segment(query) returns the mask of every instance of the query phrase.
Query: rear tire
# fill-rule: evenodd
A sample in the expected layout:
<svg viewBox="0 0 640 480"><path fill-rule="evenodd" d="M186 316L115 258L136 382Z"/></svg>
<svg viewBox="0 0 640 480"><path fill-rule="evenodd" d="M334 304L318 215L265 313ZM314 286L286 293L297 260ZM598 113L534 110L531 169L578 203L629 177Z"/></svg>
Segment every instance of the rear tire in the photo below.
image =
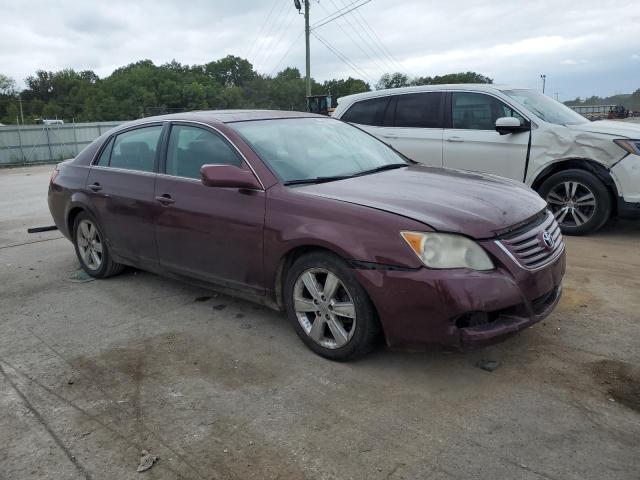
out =
<svg viewBox="0 0 640 480"><path fill-rule="evenodd" d="M601 228L610 219L612 207L611 195L607 188L601 180L593 174L587 171L579 169L571 169L556 173L548 178L540 185L538 192L542 198L546 200L550 209L554 215L564 235L582 235L592 233Z"/></svg>
<svg viewBox="0 0 640 480"><path fill-rule="evenodd" d="M341 258L326 252L313 252L302 256L296 260L287 273L284 289L284 298L287 315L300 339L315 353L329 359L339 361L353 360L364 355L372 350L380 333L380 326L375 309L367 293L357 280L350 267Z"/></svg>
<svg viewBox="0 0 640 480"><path fill-rule="evenodd" d="M118 274L123 270L125 266L113 261L106 243L103 232L95 218L87 212L83 211L77 215L74 221L73 234L73 241L77 257L83 270L92 277L99 278L106 278Z"/></svg>

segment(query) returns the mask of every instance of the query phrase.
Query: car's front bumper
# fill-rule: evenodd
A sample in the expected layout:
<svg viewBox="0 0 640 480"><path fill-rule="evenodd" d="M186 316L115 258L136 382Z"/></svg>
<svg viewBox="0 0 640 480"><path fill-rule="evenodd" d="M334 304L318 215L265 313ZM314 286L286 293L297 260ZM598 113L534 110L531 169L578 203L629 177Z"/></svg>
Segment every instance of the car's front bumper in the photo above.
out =
<svg viewBox="0 0 640 480"><path fill-rule="evenodd" d="M562 289L561 283L565 270L565 255L564 251L550 263L534 271L528 270L518 265L490 241L485 245L499 265L494 271L482 272L463 269L447 270L435 270L424 268L413 270L377 270L357 269L356 274L376 306L384 331L387 343L391 348L420 349L430 345L437 345L463 349L470 349L501 341L548 316L559 301Z"/></svg>

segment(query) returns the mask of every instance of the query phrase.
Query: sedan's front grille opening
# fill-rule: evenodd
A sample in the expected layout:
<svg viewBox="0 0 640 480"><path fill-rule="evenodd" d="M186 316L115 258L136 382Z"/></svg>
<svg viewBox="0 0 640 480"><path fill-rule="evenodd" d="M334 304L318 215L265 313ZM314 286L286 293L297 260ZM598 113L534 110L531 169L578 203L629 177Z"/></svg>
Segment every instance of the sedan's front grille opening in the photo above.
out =
<svg viewBox="0 0 640 480"><path fill-rule="evenodd" d="M502 237L500 241L503 246L507 249L516 261L523 267L529 269L536 269L545 265L557 257L560 253L564 246L562 235L559 227L553 216L550 212L546 211L546 216L543 222L534 222L532 227L529 223L524 230L519 229L515 235L513 233Z"/></svg>
<svg viewBox="0 0 640 480"><path fill-rule="evenodd" d="M455 318L454 322L457 328L466 328L477 327L481 326L486 325L496 320L499 312L479 312L468 312L461 315Z"/></svg>

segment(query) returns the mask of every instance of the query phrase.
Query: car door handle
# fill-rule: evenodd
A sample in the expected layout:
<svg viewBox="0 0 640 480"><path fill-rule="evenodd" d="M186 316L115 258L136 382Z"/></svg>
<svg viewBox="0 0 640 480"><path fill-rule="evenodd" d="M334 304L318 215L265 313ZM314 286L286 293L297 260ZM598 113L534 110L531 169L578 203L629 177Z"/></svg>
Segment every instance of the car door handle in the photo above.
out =
<svg viewBox="0 0 640 480"><path fill-rule="evenodd" d="M102 189L102 186L97 182L94 183L88 186L88 188L95 192L96 192Z"/></svg>
<svg viewBox="0 0 640 480"><path fill-rule="evenodd" d="M167 194L162 194L164 195L157 196L156 195L155 200L163 204L163 205L167 205L175 203L175 200L171 198L171 196Z"/></svg>
<svg viewBox="0 0 640 480"><path fill-rule="evenodd" d="M464 139L460 137L456 136L452 137L450 137L445 140L448 142L464 142Z"/></svg>
<svg viewBox="0 0 640 480"><path fill-rule="evenodd" d="M399 137L395 135L383 135L384 138L391 139L396 139Z"/></svg>

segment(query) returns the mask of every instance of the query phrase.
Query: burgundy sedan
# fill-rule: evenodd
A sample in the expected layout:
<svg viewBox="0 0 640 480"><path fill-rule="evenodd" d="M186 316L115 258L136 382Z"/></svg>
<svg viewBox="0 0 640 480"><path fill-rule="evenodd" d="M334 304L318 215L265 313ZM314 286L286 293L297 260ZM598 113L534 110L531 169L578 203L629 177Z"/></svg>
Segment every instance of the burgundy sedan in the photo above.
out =
<svg viewBox="0 0 640 480"><path fill-rule="evenodd" d="M381 335L390 347L413 348L429 345L468 348L499 341L547 317L559 300L565 265L564 245L559 228L540 196L522 184L493 176L421 166L410 161L374 137L340 120L303 113L267 111L211 111L161 116L128 123L98 138L74 159L58 165L51 178L48 203L57 227L74 245L81 267L90 275L101 279L118 273L127 265L230 292L285 311L299 336L314 352L332 359L349 359L369 351Z"/></svg>

